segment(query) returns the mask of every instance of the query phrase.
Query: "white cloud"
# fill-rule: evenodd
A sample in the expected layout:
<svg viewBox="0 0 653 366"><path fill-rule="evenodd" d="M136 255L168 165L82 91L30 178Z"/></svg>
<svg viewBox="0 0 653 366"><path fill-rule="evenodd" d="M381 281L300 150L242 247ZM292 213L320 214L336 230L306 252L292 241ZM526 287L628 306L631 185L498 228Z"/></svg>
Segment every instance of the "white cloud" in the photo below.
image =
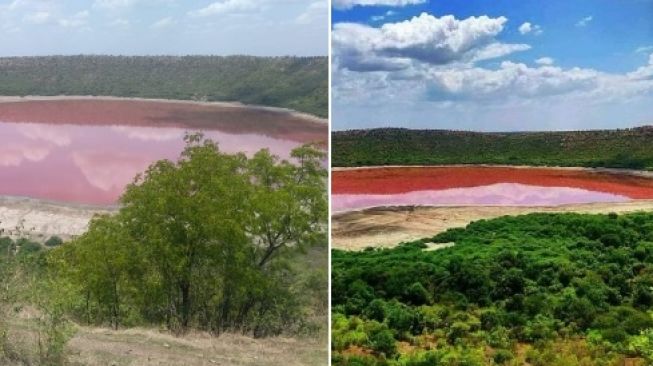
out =
<svg viewBox="0 0 653 366"><path fill-rule="evenodd" d="M389 10L387 12L382 15L379 15L371 16L371 21L376 22L384 20L386 18L397 14L395 11Z"/></svg>
<svg viewBox="0 0 653 366"><path fill-rule="evenodd" d="M505 17L492 18L485 16L475 17L459 20L450 15L438 17L423 13L411 19L396 23L387 23L378 28L354 23L338 23L334 25L332 35L334 57L338 66L355 71L364 71L397 70L406 68L415 61L435 65L442 65L458 62L466 62L503 56L509 53L529 49L528 45L500 44L494 38L502 31L507 20Z"/></svg>
<svg viewBox="0 0 653 366"><path fill-rule="evenodd" d="M590 15L579 20L575 25L578 27L584 27L588 25L593 19L593 16Z"/></svg>
<svg viewBox="0 0 653 366"><path fill-rule="evenodd" d="M51 15L49 12L43 11L37 11L37 12L26 15L24 19L27 22L33 24L42 24L46 23L51 19Z"/></svg>
<svg viewBox="0 0 653 366"><path fill-rule="evenodd" d="M632 80L646 80L653 81L653 52L649 57L648 65L643 66L632 72L627 75Z"/></svg>
<svg viewBox="0 0 653 366"><path fill-rule="evenodd" d="M386 6L401 7L410 5L414 5L426 3L427 0L333 0L333 7L337 9L350 9L356 6Z"/></svg>
<svg viewBox="0 0 653 366"><path fill-rule="evenodd" d="M324 19L326 24L326 19L328 15L328 3L324 0L317 0L308 5L306 10L302 13L295 19L296 23L301 24L310 24L314 22L319 19Z"/></svg>
<svg viewBox="0 0 653 366"><path fill-rule="evenodd" d="M90 14L88 11L81 11L76 13L70 17L66 18L62 18L58 20L58 24L63 27L70 28L75 28L83 26L87 24L87 21Z"/></svg>
<svg viewBox="0 0 653 366"><path fill-rule="evenodd" d="M130 26L131 24L129 20L121 18L118 18L108 23L109 26L117 28L126 28Z"/></svg>
<svg viewBox="0 0 653 366"><path fill-rule="evenodd" d="M150 27L153 29L161 29L169 27L177 23L176 22L173 17L166 17L161 19L160 19L152 24Z"/></svg>
<svg viewBox="0 0 653 366"><path fill-rule="evenodd" d="M528 44L504 44L497 40L503 30L506 18L473 17L459 21L451 16L435 17L424 13L417 17L398 23L388 23L379 27L350 23L340 23L333 26L333 52L334 56L333 93L336 110L348 111L355 110L362 115L376 113L391 104L394 110L404 110L402 117L413 115L422 118L420 113L443 109L463 114L471 108L502 108L508 105L525 110L546 110L547 105L569 106L574 108L578 106L638 103L653 96L653 53L647 64L629 73L614 74L581 67L564 68L556 66L553 57L542 57L535 60L535 66L505 60L498 66L478 66L477 61L503 57L512 53L531 49ZM335 114L342 116L348 112L339 112ZM534 31L531 23L529 33Z"/></svg>
<svg viewBox="0 0 653 366"><path fill-rule="evenodd" d="M255 1L251 0L219 0L205 7L198 10L192 11L188 13L190 16L197 17L202 17L225 14L225 13L240 12L245 11L256 10L258 7Z"/></svg>
<svg viewBox="0 0 653 366"><path fill-rule="evenodd" d="M526 22L521 25L518 29L521 34L527 34L532 32L535 35L539 35L543 33L541 26L533 24L530 23L530 22Z"/></svg>
<svg viewBox="0 0 653 366"><path fill-rule="evenodd" d="M498 58L517 52L525 51L531 49L531 46L526 44L506 44L495 42L497 43L492 43L483 48L482 48L475 52L474 56L471 61L478 61Z"/></svg>
<svg viewBox="0 0 653 366"><path fill-rule="evenodd" d="M635 51L635 53L646 53L653 52L653 45L649 46L642 46L638 47Z"/></svg>
<svg viewBox="0 0 653 366"><path fill-rule="evenodd" d="M125 8L129 7L133 5L138 1L136 0L95 0L93 4L93 6L99 8L114 9Z"/></svg>
<svg viewBox="0 0 653 366"><path fill-rule="evenodd" d="M541 57L543 58L536 59L535 62L536 64L541 65L553 65L554 63L554 59L549 57Z"/></svg>

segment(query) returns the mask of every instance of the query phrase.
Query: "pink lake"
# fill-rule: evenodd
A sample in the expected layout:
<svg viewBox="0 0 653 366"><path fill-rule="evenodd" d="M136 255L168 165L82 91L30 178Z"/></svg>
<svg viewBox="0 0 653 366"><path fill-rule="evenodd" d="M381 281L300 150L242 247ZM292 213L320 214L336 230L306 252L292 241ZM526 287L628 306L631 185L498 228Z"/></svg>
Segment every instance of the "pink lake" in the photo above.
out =
<svg viewBox="0 0 653 366"><path fill-rule="evenodd" d="M221 128L209 128L190 122L186 127L184 119L161 125L142 116L126 123L109 124L90 119L88 124L79 122L79 114L71 113L71 123L65 123L66 116L58 115L55 123L20 121L22 114L8 114L8 104L0 104L0 108L8 117L4 117L0 112L0 195L25 197L70 203L109 205L116 203L126 184L130 183L137 174L144 171L152 162L162 159L176 160L184 146L183 138L186 133L200 131L218 143L222 152L244 152L250 155L263 148L268 148L274 154L287 159L291 150L305 142L313 142L319 134L314 124L307 123L307 138L294 134L286 140L283 133L272 133L263 126L259 133L251 123L238 134L238 123L223 122ZM302 122L294 121L293 130L301 130ZM327 135L324 125L324 141Z"/></svg>
<svg viewBox="0 0 653 366"><path fill-rule="evenodd" d="M453 188L434 190L424 190L393 194L333 194L332 199L332 207L334 212L343 212L374 207L426 205L431 206L550 206L602 202L623 202L631 200L628 196L570 187L548 187L513 183L498 183L471 187Z"/></svg>

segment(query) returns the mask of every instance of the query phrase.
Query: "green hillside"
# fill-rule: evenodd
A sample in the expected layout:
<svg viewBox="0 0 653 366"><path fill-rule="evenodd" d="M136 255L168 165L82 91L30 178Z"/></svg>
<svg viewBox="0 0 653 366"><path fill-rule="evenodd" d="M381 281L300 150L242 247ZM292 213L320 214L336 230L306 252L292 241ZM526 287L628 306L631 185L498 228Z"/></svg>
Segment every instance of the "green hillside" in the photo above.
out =
<svg viewBox="0 0 653 366"><path fill-rule="evenodd" d="M332 318L334 365L399 365L404 366L453 365L624 365L624 358L632 358L633 366L653 363L653 213L637 213L628 215L538 214L478 221L463 229L453 229L429 239L401 245L393 249L371 249L361 252L333 251L332 300L334 305ZM451 249L425 250L430 243L456 243Z"/></svg>
<svg viewBox="0 0 653 366"><path fill-rule="evenodd" d="M332 142L333 166L411 165L466 164L497 164L520 165L601 167L640 169L653 170L653 127L641 127L632 129L558 132L498 133L485 133L437 130L379 129L334 132Z"/></svg>
<svg viewBox="0 0 653 366"><path fill-rule="evenodd" d="M324 117L328 115L328 61L326 57L301 57L199 56L49 56L45 57L22 57L0 58L0 95L10 96L19 95L96 95L126 97L161 98L188 100L192 99L212 101L237 101L243 103L288 108Z"/></svg>

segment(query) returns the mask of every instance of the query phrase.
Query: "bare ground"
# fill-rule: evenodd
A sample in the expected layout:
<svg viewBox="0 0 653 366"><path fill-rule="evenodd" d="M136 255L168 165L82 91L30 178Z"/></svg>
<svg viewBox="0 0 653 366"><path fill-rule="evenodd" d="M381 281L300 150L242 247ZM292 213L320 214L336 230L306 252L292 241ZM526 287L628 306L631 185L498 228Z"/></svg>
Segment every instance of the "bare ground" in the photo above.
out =
<svg viewBox="0 0 653 366"><path fill-rule="evenodd" d="M393 247L402 242L412 241L432 236L452 228L463 227L474 221L509 215L517 215L538 212L622 213L653 210L653 200L639 200L623 203L602 203L565 205L552 207L488 206L436 207L427 206L383 207L340 213L332 215L332 247L337 249L350 250L360 250L370 247Z"/></svg>
<svg viewBox="0 0 653 366"><path fill-rule="evenodd" d="M0 197L0 236L23 237L27 236L35 240L46 240L51 236L56 235L66 239L79 235L85 232L92 217L96 214L114 213L117 207L109 207L58 203L19 197Z"/></svg>
<svg viewBox="0 0 653 366"><path fill-rule="evenodd" d="M207 334L198 332L179 337L153 329L138 328L118 331L102 328L78 327L75 336L67 343L65 351L65 365L74 366L210 366L218 365L249 366L281 365L292 366L301 366L326 365L328 361L327 336L295 338L281 337L261 339L256 339L238 334L224 334L219 337L213 337ZM20 322L13 321L10 333L13 343L20 347L23 361L15 361L17 366L38 358L36 354L38 336L32 325L24 321Z"/></svg>

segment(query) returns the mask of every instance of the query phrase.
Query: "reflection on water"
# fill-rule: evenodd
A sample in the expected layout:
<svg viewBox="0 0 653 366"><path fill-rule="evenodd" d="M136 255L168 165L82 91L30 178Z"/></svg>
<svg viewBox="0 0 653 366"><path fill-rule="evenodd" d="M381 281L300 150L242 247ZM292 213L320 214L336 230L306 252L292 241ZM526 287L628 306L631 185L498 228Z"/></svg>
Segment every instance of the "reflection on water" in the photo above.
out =
<svg viewBox="0 0 653 366"><path fill-rule="evenodd" d="M59 201L95 204L114 204L127 183L154 161L162 159L176 159L184 146L183 139L186 129L173 127L113 126L94 125L90 126L61 124L23 123L0 122L0 195L21 196ZM227 152L245 152L250 154L262 148L269 148L272 153L284 158L288 157L290 151L301 143L252 133L235 134L212 130L203 130L205 136L218 142L221 150Z"/></svg>
<svg viewBox="0 0 653 366"><path fill-rule="evenodd" d="M414 191L406 193L394 194L334 194L332 198L332 208L336 212L383 206L433 205L438 206L476 205L553 206L557 205L602 202L623 202L631 199L625 196L576 188L562 187L544 187L513 183L499 183L484 186L435 190Z"/></svg>

